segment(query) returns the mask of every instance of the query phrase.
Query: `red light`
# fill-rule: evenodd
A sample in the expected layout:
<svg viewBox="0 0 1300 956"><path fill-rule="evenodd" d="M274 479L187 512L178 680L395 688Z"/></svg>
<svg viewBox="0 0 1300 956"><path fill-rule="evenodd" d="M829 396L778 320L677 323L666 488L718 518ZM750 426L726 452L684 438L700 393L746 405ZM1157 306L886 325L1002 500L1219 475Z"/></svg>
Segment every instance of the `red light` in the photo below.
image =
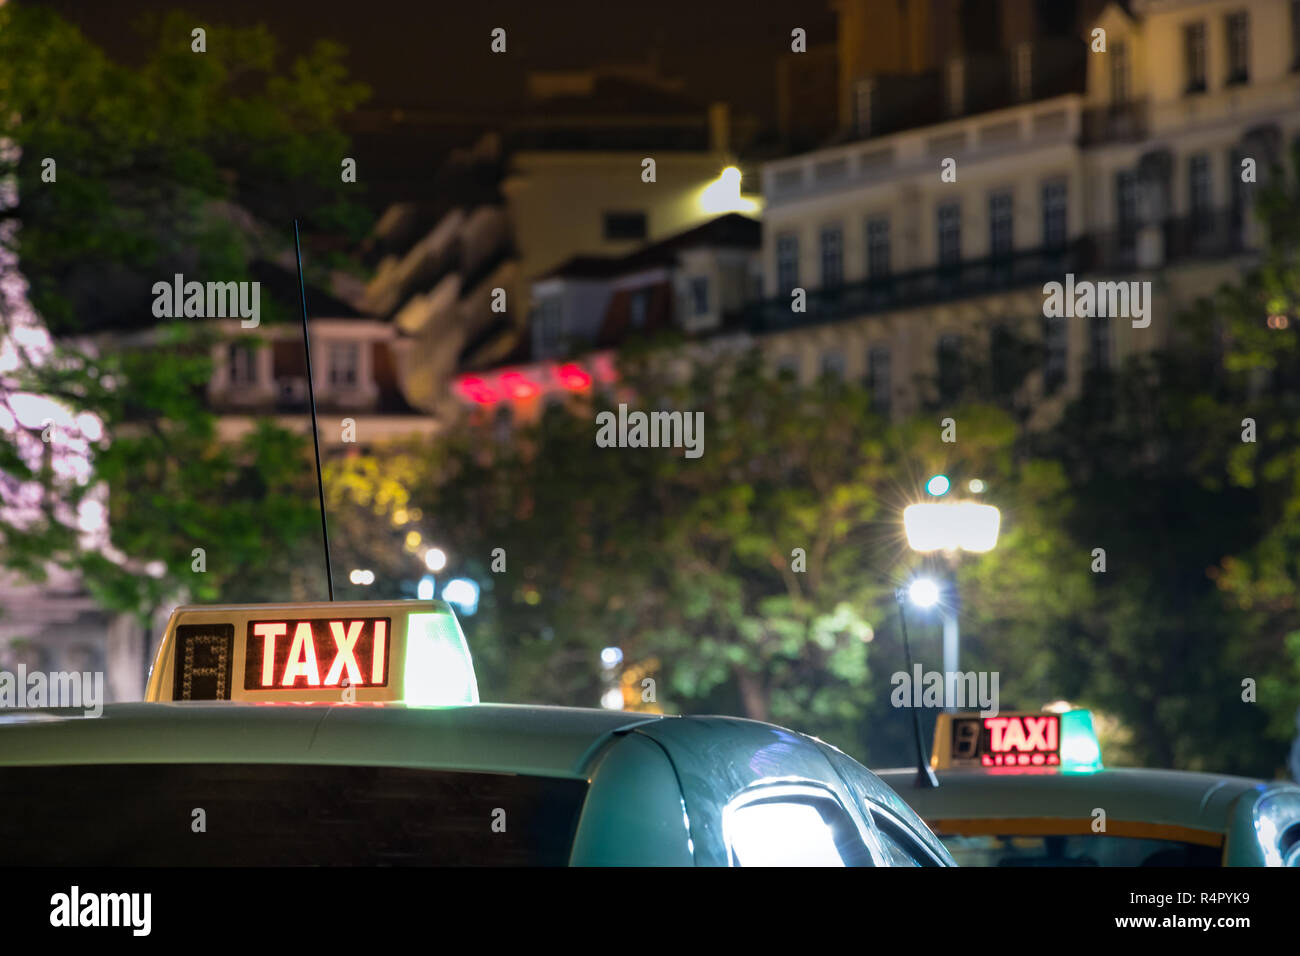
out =
<svg viewBox="0 0 1300 956"><path fill-rule="evenodd" d="M580 391L589 387L592 381L592 376L575 363L569 363L562 366L557 370L556 375L563 387L573 391Z"/></svg>
<svg viewBox="0 0 1300 956"><path fill-rule="evenodd" d="M539 386L529 380L522 374L518 372L508 372L501 375L501 383L508 391L511 397L517 399L531 398L539 393Z"/></svg>
<svg viewBox="0 0 1300 956"><path fill-rule="evenodd" d="M498 400L498 396L495 390L482 378L475 376L464 376L459 381L458 386L462 394L471 400L480 404L489 404Z"/></svg>

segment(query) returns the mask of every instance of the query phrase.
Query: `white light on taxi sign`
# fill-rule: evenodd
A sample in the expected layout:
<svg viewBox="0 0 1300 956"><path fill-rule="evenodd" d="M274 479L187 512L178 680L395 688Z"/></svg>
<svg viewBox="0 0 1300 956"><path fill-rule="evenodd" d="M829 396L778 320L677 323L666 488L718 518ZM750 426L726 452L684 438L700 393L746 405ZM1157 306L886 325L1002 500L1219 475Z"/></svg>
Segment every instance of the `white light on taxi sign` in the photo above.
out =
<svg viewBox="0 0 1300 956"><path fill-rule="evenodd" d="M468 648L453 610L442 601L379 601L199 607L180 607L173 612L150 674L146 701L225 700L252 702L404 702L412 704L465 704L478 702L477 682Z"/></svg>

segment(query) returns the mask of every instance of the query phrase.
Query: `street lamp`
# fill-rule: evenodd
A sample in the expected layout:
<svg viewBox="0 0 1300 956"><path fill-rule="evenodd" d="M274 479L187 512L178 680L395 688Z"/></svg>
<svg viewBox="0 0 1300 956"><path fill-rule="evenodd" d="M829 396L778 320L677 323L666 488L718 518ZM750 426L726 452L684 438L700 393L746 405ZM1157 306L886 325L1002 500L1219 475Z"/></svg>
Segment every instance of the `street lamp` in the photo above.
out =
<svg viewBox="0 0 1300 956"><path fill-rule="evenodd" d="M975 553L986 553L995 547L1000 527L1000 512L996 507L971 501L947 500L913 504L903 510L903 523L909 546L919 553L943 552L953 556L963 550ZM959 629L953 601L940 604L943 629L943 668L946 673L957 673L959 658ZM924 578L915 580L909 590L909 599L919 607L930 607L938 602L938 587L933 581ZM945 495L951 486L945 475L934 475L926 484L927 491L934 497ZM982 491L986 485L972 481L970 487Z"/></svg>

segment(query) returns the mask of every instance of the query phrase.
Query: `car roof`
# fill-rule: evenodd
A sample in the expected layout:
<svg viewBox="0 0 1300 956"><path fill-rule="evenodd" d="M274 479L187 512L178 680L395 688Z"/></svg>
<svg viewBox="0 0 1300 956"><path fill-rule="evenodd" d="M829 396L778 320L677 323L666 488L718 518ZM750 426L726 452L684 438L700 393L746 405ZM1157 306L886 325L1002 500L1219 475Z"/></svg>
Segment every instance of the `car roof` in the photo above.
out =
<svg viewBox="0 0 1300 956"><path fill-rule="evenodd" d="M226 701L108 704L99 718L84 717L81 711L33 710L0 714L0 766L124 763L283 763L393 766L518 773L584 778L591 758L615 733L646 723L685 719L609 710L483 703L450 707L410 707L400 704L241 704Z"/></svg>
<svg viewBox="0 0 1300 956"><path fill-rule="evenodd" d="M936 774L941 784L936 790L915 787L916 769L878 771L878 776L893 788L932 826L943 820L996 819L1090 818L1096 808L1103 808L1110 820L1132 820L1225 833L1229 827L1232 804L1244 793L1268 787L1266 781L1236 776L1173 770L1110 768L1088 773L1063 773L1056 771L993 773L976 770L959 770Z"/></svg>

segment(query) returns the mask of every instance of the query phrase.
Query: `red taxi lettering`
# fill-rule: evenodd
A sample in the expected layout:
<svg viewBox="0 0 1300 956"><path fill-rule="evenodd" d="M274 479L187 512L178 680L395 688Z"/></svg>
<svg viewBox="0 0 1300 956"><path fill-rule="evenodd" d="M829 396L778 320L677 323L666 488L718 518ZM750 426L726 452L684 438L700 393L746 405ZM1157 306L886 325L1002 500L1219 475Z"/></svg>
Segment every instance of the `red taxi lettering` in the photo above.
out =
<svg viewBox="0 0 1300 956"><path fill-rule="evenodd" d="M348 630L345 637L343 621L330 621L329 626L336 648L336 655L323 683L328 686L336 686L346 666L348 686L354 686L362 682L361 672L355 657L354 649L361 633L365 621L357 620L349 622Z"/></svg>
<svg viewBox="0 0 1300 956"><path fill-rule="evenodd" d="M310 622L300 622L295 631L291 648L281 684L285 687L292 687L298 677L307 677L307 686L320 686L319 670L315 653L312 631Z"/></svg>
<svg viewBox="0 0 1300 956"><path fill-rule="evenodd" d="M374 628L374 633L371 683L376 684L383 683L383 676L385 672L386 634L386 621L376 621Z"/></svg>
<svg viewBox="0 0 1300 956"><path fill-rule="evenodd" d="M266 688L272 685L274 680L273 672L275 643L277 637L285 635L287 631L287 623L259 623L254 626L254 633L262 637L263 641L262 684Z"/></svg>

